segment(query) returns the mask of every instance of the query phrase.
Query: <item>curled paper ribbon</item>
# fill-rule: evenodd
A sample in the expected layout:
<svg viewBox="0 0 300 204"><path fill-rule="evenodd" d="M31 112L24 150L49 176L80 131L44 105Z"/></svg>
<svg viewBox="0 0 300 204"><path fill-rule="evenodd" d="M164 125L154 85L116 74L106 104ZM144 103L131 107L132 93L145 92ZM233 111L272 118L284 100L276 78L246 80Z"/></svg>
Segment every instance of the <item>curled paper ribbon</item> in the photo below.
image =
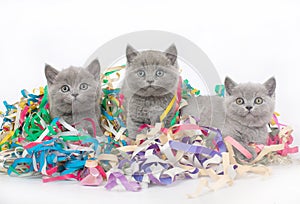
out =
<svg viewBox="0 0 300 204"><path fill-rule="evenodd" d="M25 90L21 91L22 97L19 102L12 104L5 102L6 111L1 112L2 122L0 133L0 171L12 175L25 176L38 175L42 176L44 182L51 182L61 180L74 179L85 185L100 185L106 181L105 188L111 190L120 185L126 190L136 192L149 184L168 185L179 179L200 178L199 187L195 193L188 196L191 198L199 196L204 189L215 190L232 184L237 175L242 175L249 172L265 175L269 174L269 168L256 164L271 154L275 154L284 156L298 151L298 147L289 147L293 141L291 128L278 122L277 115L274 115L273 121L269 127L279 134L269 138L269 144L260 148L260 153L251 163L239 164L235 161L233 147L239 145L229 138L224 141L220 130L209 127L201 127L196 124L196 119L191 117L187 119L180 118L180 109L187 104L186 99L190 97L199 95L200 91L192 87L187 80L180 81L176 94L163 115L162 120L175 106L174 115L169 128L165 128L161 122L152 126L145 124L140 127L149 129L146 134L138 134L135 141L130 141L126 135L125 119L122 113L123 109L122 105L124 96L120 95L120 89L114 87L114 83L120 79L120 70L125 69L125 65L109 68L101 77L103 96L101 106L101 124L105 132L103 137L91 136L85 132L78 130L60 118L50 119L47 88L35 89L32 94ZM224 86L219 86L215 88L218 95L224 95ZM206 146L206 139L213 136L213 146ZM251 153L244 152L248 158Z"/></svg>
<svg viewBox="0 0 300 204"><path fill-rule="evenodd" d="M128 180L122 173L118 172L114 172L109 175L108 182L105 186L105 188L108 190L112 190L115 186L119 185L117 184L117 180L119 180L123 186L124 186L126 190L135 192L141 190L141 186L136 182L128 181Z"/></svg>
<svg viewBox="0 0 300 204"><path fill-rule="evenodd" d="M298 147L290 147L291 143L292 145L293 139L292 135L293 130L291 127L284 124L279 123L278 117L276 117L280 115L278 113L274 113L273 116L271 123L271 125L276 125L276 126L279 130L278 134L272 137L273 136L269 136L267 144L270 145L284 144L284 148L280 150L277 151L278 154L282 156L286 156L289 154L295 153L299 152Z"/></svg>
<svg viewBox="0 0 300 204"><path fill-rule="evenodd" d="M223 85L216 85L215 87L215 91L218 96L223 97L225 96L225 86Z"/></svg>
<svg viewBox="0 0 300 204"><path fill-rule="evenodd" d="M247 159L251 159L253 157L251 153L244 147L234 139L232 137L228 136L225 139L225 141L229 143L233 146L244 155Z"/></svg>
<svg viewBox="0 0 300 204"><path fill-rule="evenodd" d="M102 168L103 167L99 166L97 161L95 160L87 160L85 164L85 169L83 169L81 177L82 177L81 181L80 181L82 185L89 186L99 186L103 181L103 179L106 179L106 174Z"/></svg>
<svg viewBox="0 0 300 204"><path fill-rule="evenodd" d="M207 134L209 130L190 124L183 124L181 125L176 125L170 128L166 131L159 125L154 126L156 127L147 126L153 129L148 133L149 135L144 142L138 146L135 145L117 148L120 150L125 151L132 157L120 161L120 163L116 171L123 175L143 184L147 184L152 183L162 185L167 185L173 183L178 178L198 178L201 169L210 167L211 166L220 166L221 164L221 153L215 150L202 146L192 144L199 140L195 137L195 141L191 140L191 144L185 144L187 137L179 137L175 134L181 134L182 131L190 128L198 130L201 130ZM171 138L181 138L181 141L175 141ZM165 138L170 138L169 142L165 142ZM167 137L170 133L174 136ZM222 141L222 137L217 139ZM224 147L218 148L224 150ZM221 144L219 140L217 144ZM110 183L110 179L108 179L108 183Z"/></svg>

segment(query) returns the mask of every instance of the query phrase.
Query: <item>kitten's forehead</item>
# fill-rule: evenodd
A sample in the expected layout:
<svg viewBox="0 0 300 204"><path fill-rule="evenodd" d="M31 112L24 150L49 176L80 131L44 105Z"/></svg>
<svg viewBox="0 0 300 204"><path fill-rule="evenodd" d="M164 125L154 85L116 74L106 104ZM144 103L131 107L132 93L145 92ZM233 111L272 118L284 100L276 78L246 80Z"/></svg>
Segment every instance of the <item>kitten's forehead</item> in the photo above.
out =
<svg viewBox="0 0 300 204"><path fill-rule="evenodd" d="M90 75L84 68L71 66L71 67L68 68L63 70L58 74L56 78L56 82L60 82L65 83L69 85L73 85L78 82L79 82L83 79L88 78L88 79L90 78L92 79L91 73Z"/></svg>
<svg viewBox="0 0 300 204"><path fill-rule="evenodd" d="M267 90L265 86L261 84L257 83L241 83L243 84L239 84L233 89L233 93L232 95L244 97L248 99L250 99L254 97L258 97L258 96L262 97L266 95L267 95Z"/></svg>
<svg viewBox="0 0 300 204"><path fill-rule="evenodd" d="M158 51L154 51L150 50L151 51L142 51L134 60L130 66L133 67L142 66L147 67L147 65L158 65L163 67L164 66L168 66L170 65L170 61L169 60L163 52Z"/></svg>

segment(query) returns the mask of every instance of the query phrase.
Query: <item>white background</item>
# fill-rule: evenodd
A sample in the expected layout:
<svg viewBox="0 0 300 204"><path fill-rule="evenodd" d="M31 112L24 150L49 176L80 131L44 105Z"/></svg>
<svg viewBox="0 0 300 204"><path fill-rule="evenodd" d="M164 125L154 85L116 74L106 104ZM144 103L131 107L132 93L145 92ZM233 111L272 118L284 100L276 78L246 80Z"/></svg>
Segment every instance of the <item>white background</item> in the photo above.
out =
<svg viewBox="0 0 300 204"><path fill-rule="evenodd" d="M20 90L24 88L30 90L46 83L44 75L44 64L48 63L59 69L74 65L83 65L89 56L100 46L106 42L120 35L134 31L151 29L168 31L184 36L198 45L208 56L214 64L222 79L227 75L240 82L252 81L262 82L271 76L275 76L278 82L277 93L277 111L281 113L281 120L293 126L295 130L294 135L296 139L295 144L300 144L299 87L300 49L300 2L295 0L269 1L256 0L248 1L233 0L225 1L179 1L175 0L127 1L122 0L96 1L17 1L1 0L0 8L0 101L7 100L12 103L20 98ZM232 188L226 188L214 193L208 193L201 197L194 200L186 200L185 194L194 190L198 181L188 181L178 182L169 187L154 187L139 193L113 193L105 191L101 188L84 188L75 182L62 182L47 184L42 184L40 180L19 179L0 176L0 203L14 203L18 201L27 203L50 202L89 203L114 203L118 202L135 203L157 203L161 202L184 203L190 202L199 203L264 203L299 203L300 198L298 185L300 181L300 169L297 164L290 166L274 167L273 176L262 181L261 177L247 178L238 180Z"/></svg>

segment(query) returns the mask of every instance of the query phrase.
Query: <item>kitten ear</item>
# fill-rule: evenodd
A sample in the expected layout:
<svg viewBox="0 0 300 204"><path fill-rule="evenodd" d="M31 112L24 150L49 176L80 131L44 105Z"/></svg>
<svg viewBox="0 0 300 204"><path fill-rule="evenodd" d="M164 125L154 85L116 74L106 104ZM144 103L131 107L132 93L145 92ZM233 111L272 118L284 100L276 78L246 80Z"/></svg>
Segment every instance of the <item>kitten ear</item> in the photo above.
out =
<svg viewBox="0 0 300 204"><path fill-rule="evenodd" d="M266 88L268 92L268 94L269 96L273 96L275 92L276 86L276 81L274 77L271 77L271 78L267 80L264 84L264 85Z"/></svg>
<svg viewBox="0 0 300 204"><path fill-rule="evenodd" d="M176 44L172 44L165 52L165 54L169 60L170 60L172 65L174 65L176 63L177 57L177 49L175 45Z"/></svg>
<svg viewBox="0 0 300 204"><path fill-rule="evenodd" d="M126 48L126 54L127 62L130 63L132 62L135 57L140 53L130 45L128 44Z"/></svg>
<svg viewBox="0 0 300 204"><path fill-rule="evenodd" d="M96 59L94 60L88 65L86 69L87 69L87 71L93 75L95 79L96 80L100 80L100 64L98 60L99 59Z"/></svg>
<svg viewBox="0 0 300 204"><path fill-rule="evenodd" d="M233 88L237 86L237 83L232 80L231 78L227 77L225 79L224 85L225 83L225 88L228 95L232 95L232 90L235 89Z"/></svg>
<svg viewBox="0 0 300 204"><path fill-rule="evenodd" d="M51 66L47 64L45 64L45 75L47 80L49 84L53 84L55 79L59 72L59 71L54 68Z"/></svg>

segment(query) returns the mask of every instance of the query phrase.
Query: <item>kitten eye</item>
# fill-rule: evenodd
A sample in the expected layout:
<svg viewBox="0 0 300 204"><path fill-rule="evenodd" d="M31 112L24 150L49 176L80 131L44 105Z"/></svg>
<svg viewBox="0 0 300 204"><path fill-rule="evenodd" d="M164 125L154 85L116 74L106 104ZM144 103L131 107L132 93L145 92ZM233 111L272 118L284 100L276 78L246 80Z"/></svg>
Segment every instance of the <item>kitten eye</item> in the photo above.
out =
<svg viewBox="0 0 300 204"><path fill-rule="evenodd" d="M156 71L156 76L158 77L162 77L164 75L164 71L160 70Z"/></svg>
<svg viewBox="0 0 300 204"><path fill-rule="evenodd" d="M88 84L87 83L83 83L79 85L81 86L79 87L81 90L85 90L88 89Z"/></svg>
<svg viewBox="0 0 300 204"><path fill-rule="evenodd" d="M240 105L244 104L244 100L241 98L237 98L236 101L237 104Z"/></svg>
<svg viewBox="0 0 300 204"><path fill-rule="evenodd" d="M142 77L145 76L145 71L141 70L139 70L138 72L137 70L137 75L138 77Z"/></svg>
<svg viewBox="0 0 300 204"><path fill-rule="evenodd" d="M254 102L256 102L254 103L259 105L263 103L263 99L261 97L257 97Z"/></svg>
<svg viewBox="0 0 300 204"><path fill-rule="evenodd" d="M61 87L61 91L64 93L65 93L70 91L70 87L68 85L64 85Z"/></svg>

